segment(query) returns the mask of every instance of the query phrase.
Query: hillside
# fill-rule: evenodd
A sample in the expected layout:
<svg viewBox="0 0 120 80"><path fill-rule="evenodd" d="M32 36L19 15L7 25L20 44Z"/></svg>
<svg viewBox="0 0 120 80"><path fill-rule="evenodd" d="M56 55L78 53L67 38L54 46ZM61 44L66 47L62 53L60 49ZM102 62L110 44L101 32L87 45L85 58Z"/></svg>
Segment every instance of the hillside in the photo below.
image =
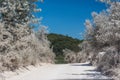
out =
<svg viewBox="0 0 120 80"><path fill-rule="evenodd" d="M49 41L51 42L51 46L50 44L51 48L53 48L53 51L56 55L56 63L66 63L64 60L63 50L66 49L68 49L75 52L79 52L80 50L81 49L77 46L84 41L83 40L75 39L71 37L59 34L51 33L49 35L48 33L48 37L47 35Z"/></svg>
<svg viewBox="0 0 120 80"><path fill-rule="evenodd" d="M80 48L78 46L83 40L76 39L71 37L59 34L51 33L49 34L48 35L48 39L51 43L51 47L53 47L53 52L55 52L57 56L62 55L63 55L63 49L69 49L75 52L81 51L80 50Z"/></svg>

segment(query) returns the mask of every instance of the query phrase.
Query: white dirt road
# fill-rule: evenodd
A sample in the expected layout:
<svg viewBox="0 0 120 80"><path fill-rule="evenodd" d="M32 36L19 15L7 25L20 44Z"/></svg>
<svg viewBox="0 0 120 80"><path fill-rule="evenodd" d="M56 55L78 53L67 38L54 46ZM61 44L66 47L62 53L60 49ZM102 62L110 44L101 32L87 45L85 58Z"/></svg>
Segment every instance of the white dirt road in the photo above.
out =
<svg viewBox="0 0 120 80"><path fill-rule="evenodd" d="M108 77L104 76L99 72L98 73L95 69L95 67L91 66L87 63L75 63L71 64L56 64L54 65L50 64L42 66L36 67L32 67L32 66L27 69L29 70L24 71L20 73L21 72L17 72L20 74L17 75L7 77L9 76L7 76L5 80L89 80L87 79L92 80L111 80Z"/></svg>

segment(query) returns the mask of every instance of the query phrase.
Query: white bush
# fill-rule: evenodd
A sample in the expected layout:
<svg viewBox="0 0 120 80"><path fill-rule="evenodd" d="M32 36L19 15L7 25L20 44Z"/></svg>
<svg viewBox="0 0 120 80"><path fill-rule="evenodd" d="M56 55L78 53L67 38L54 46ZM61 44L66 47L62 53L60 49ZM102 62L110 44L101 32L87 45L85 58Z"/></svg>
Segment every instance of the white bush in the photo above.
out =
<svg viewBox="0 0 120 80"><path fill-rule="evenodd" d="M75 63L76 61L76 57L77 57L75 52L68 49L64 49L63 51L64 55L64 60L69 63Z"/></svg>
<svg viewBox="0 0 120 80"><path fill-rule="evenodd" d="M54 62L54 54L50 48L49 47L49 41L44 37L40 36L41 38L41 40L37 37L36 36L33 30L32 30L30 25L32 24L31 21L32 20L36 18L33 18L32 12L36 9L35 4L32 4L38 0L0 0L0 36L0 69L1 71L8 70L14 70L19 68L20 67L24 67L30 65L34 65L39 64L39 63L44 61L45 62ZM47 34L41 33L43 36Z"/></svg>
<svg viewBox="0 0 120 80"><path fill-rule="evenodd" d="M103 73L111 76L111 74L114 75L118 72L113 71L116 69L119 70L120 60L120 4L119 0L102 0L100 1L107 3L105 4L109 5L107 10L105 10L99 13L95 13L95 12L92 13L93 19L91 22L88 20L86 20L86 24L85 22L86 28L85 40L84 43L82 45L82 51L77 55L81 56L79 58L79 60L83 61L87 61L89 58L90 56L91 60L91 63L96 65L98 66L98 70L101 70ZM105 54L101 56L100 57L99 52L105 52Z"/></svg>

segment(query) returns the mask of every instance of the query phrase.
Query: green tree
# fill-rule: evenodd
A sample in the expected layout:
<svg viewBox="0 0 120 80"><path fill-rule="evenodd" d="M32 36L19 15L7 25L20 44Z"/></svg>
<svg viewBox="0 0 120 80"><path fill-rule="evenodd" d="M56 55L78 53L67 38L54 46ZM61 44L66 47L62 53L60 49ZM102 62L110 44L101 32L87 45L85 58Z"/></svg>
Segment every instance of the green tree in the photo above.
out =
<svg viewBox="0 0 120 80"><path fill-rule="evenodd" d="M77 46L84 40L75 39L71 37L58 34L50 33L52 34L48 34L48 39L51 43L51 47L53 47L53 51L55 52L57 56L59 55L63 55L63 50L65 49L69 49L75 52L81 51L79 50L81 49Z"/></svg>

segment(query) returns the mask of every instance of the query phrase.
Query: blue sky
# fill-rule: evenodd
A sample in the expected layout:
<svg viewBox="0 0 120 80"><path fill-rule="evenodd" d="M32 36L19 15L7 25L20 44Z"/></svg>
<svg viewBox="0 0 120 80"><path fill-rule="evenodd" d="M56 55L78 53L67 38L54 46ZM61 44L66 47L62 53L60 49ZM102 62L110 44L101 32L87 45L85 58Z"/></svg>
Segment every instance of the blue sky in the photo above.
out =
<svg viewBox="0 0 120 80"><path fill-rule="evenodd" d="M82 33L86 30L85 29L84 23L86 19L92 19L91 14L93 11L98 12L99 12L105 9L106 7L104 3L101 3L95 0L44 0L44 3L43 4L39 4L38 2L38 7L42 8L42 12L40 12L40 13L36 15L39 17L43 16L41 17L43 17L42 24L49 27L48 28L48 29L50 33L55 33L67 35L75 38L81 39L81 37L80 33Z"/></svg>

